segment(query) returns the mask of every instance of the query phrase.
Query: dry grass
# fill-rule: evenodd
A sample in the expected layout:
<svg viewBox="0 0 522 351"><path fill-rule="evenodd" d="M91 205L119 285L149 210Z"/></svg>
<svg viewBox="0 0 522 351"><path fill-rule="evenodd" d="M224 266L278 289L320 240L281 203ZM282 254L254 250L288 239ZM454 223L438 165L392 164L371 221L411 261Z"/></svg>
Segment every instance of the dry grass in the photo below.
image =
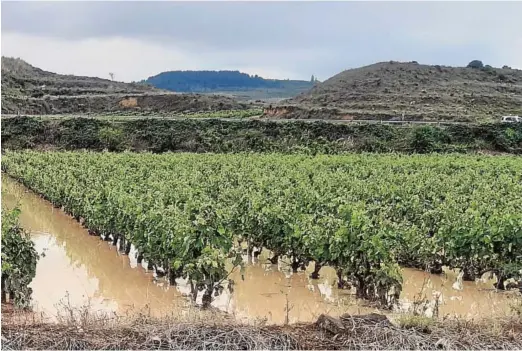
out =
<svg viewBox="0 0 522 351"><path fill-rule="evenodd" d="M136 320L134 324L114 327L98 327L94 325L83 328L69 325L55 324L36 324L23 329L2 326L3 348L7 350L23 349L88 350L155 349L183 350L187 349L202 350L206 349L219 350L282 349L296 349L298 345L292 337L286 334L264 328L259 328L252 326L226 325L198 323L171 323L154 320Z"/></svg>
<svg viewBox="0 0 522 351"><path fill-rule="evenodd" d="M516 317L517 316L521 323L522 323L522 299L517 299L511 306L511 308Z"/></svg>
<svg viewBox="0 0 522 351"><path fill-rule="evenodd" d="M417 317L400 317L395 324L386 319L378 320L365 319L355 316L341 318L344 329L335 334L316 324L301 324L285 326L272 326L239 324L227 315L214 311L203 311L196 309L187 315L154 318L142 313L123 316L93 314L86 309L74 309L64 306L57 322L51 323L30 313L11 310L2 305L2 348L8 350L23 349L42 350L53 349L60 350L167 349L226 350L289 349L416 349L421 350L444 349L522 349L522 320L515 316L511 319L476 322L457 320L421 320Z"/></svg>
<svg viewBox="0 0 522 351"><path fill-rule="evenodd" d="M71 308L66 305L61 305L54 322L50 322L43 316L20 311L15 311L2 305L2 349L11 350L29 349L34 350L77 350L166 349L197 349L235 350L254 349L297 349L297 342L289 335L270 328L253 325L240 325L232 322L231 318L217 311L204 311L196 309L185 315L173 315L160 318L151 317L146 313L137 313L121 316L108 314L94 313L86 307L78 308Z"/></svg>
<svg viewBox="0 0 522 351"><path fill-rule="evenodd" d="M498 321L484 321L479 323L459 320L446 320L432 323L429 331L423 331L380 322L364 321L344 321L346 328L345 332L334 335L325 331L318 331L314 326L307 326L303 328L295 328L289 333L299 341L300 348L309 349L330 349L371 350L394 349L400 350L409 349L422 350L445 349L459 350L480 349L492 349L517 350L522 349L522 326L520 322L514 324L512 320ZM492 324L497 326L500 328L492 328Z"/></svg>
<svg viewBox="0 0 522 351"><path fill-rule="evenodd" d="M397 321L398 325L403 329L411 329L421 331L427 333L431 331L430 327L434 326L435 320L424 316L414 315L406 315L398 318Z"/></svg>

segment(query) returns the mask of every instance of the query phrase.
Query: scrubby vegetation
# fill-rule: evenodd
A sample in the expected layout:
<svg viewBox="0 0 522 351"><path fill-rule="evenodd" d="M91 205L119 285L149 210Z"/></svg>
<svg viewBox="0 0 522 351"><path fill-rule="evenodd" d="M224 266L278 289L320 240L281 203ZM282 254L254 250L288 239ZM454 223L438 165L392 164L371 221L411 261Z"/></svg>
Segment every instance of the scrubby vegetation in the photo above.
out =
<svg viewBox="0 0 522 351"><path fill-rule="evenodd" d="M504 115L522 115L522 70L504 68L480 67L480 61L471 63L476 69L419 64L412 62L383 62L344 71L315 86L311 90L283 103L313 108L327 107L341 109L340 116L344 116L363 119L367 118L372 119L440 120L473 122L490 121L497 121Z"/></svg>
<svg viewBox="0 0 522 351"><path fill-rule="evenodd" d="M202 350L379 350L387 349L402 350L473 350L477 349L490 350L518 350L522 348L522 325L515 320L486 320L479 322L453 320L422 322L430 328L421 330L418 323L393 325L386 318L375 321L365 316L343 316L339 319L331 318L338 328L335 333L321 323L284 326L245 325L210 317L203 321L180 320L175 318L161 320L143 316L131 318L97 318L87 322L75 321L57 324L35 323L14 323L5 319L12 319L3 312L2 325L2 348L8 350L20 350L24 349L39 350L112 350L133 349L146 350L150 349L171 350L185 349Z"/></svg>
<svg viewBox="0 0 522 351"><path fill-rule="evenodd" d="M399 152L410 153L487 151L520 154L522 150L522 124L503 124L419 126L370 125L366 124L358 125L335 124L323 122L278 122L249 120L241 121L206 120L179 120L137 119L113 122L106 120L75 118L59 120L50 120L26 117L2 119L2 149L58 149L71 150L80 149L101 150L105 149L162 152L172 151L225 153L250 151L259 152L307 153L337 154L349 151L362 152Z"/></svg>
<svg viewBox="0 0 522 351"><path fill-rule="evenodd" d="M36 264L38 259L38 255L28 234L20 226L18 222L18 218L20 211L17 209L8 210L2 206L2 218L1 239L2 249L1 282L2 302L6 301L7 296L17 307L27 307L30 302L32 291L28 286L34 277L36 272Z"/></svg>

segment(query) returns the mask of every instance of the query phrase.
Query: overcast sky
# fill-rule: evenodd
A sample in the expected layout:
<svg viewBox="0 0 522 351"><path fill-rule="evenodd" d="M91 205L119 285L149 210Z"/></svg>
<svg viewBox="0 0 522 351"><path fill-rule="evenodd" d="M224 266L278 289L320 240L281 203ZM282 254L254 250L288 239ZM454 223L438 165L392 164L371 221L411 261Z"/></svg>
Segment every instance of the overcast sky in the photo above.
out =
<svg viewBox="0 0 522 351"><path fill-rule="evenodd" d="M343 70L382 61L417 61L421 63L463 66L475 58L493 66L508 65L522 69L522 2L263 2L42 2L1 2L2 55L19 57L40 68L60 73L106 77L113 71L116 80L127 81L140 80L167 70L233 69L270 78L309 79L312 74L323 80Z"/></svg>

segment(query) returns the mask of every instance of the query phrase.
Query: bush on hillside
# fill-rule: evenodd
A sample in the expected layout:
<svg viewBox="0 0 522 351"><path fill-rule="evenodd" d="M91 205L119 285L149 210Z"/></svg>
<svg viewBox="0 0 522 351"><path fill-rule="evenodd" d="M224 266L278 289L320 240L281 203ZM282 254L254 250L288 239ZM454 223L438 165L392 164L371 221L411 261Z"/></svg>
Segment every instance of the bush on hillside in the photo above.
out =
<svg viewBox="0 0 522 351"><path fill-rule="evenodd" d="M487 73L494 75L496 74L496 72L495 68L494 68L490 65L485 65L481 70Z"/></svg>
<svg viewBox="0 0 522 351"><path fill-rule="evenodd" d="M479 69L484 67L484 65L482 61L478 60L472 60L467 66L468 68L472 68Z"/></svg>
<svg viewBox="0 0 522 351"><path fill-rule="evenodd" d="M450 142L450 140L448 136L443 129L437 128L430 126L422 126L414 129L410 141L410 147L413 152L420 153L425 153L436 152L442 144Z"/></svg>
<svg viewBox="0 0 522 351"><path fill-rule="evenodd" d="M108 149L108 151L122 151L124 148L124 136L122 130L107 126L101 128L98 133L99 138L104 148Z"/></svg>

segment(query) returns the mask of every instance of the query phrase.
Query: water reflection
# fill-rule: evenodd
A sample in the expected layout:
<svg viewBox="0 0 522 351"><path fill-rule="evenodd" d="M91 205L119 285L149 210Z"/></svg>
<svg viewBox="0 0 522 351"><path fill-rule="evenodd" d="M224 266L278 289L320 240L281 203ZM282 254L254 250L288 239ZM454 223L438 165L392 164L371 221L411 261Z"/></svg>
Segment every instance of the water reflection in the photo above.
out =
<svg viewBox="0 0 522 351"><path fill-rule="evenodd" d="M76 307L88 304L95 310L122 313L138 309L157 316L184 313L190 308L186 296L191 290L182 279L176 287L171 287L163 280L156 280L153 275L136 262L133 247L129 256L121 255L115 247L97 237L89 236L86 230L75 220L4 175L2 181L2 202L10 207L19 204L22 213L20 218L22 226L30 231L38 252L46 254L38 262L36 276L32 283L35 309L55 314L57 304L66 303ZM321 268L319 281L310 279L311 267L294 275L283 262L276 265L268 264L268 253L264 251L246 267L243 281L238 269L230 275L234 281L233 294L226 290L212 302L215 307L227 311L240 320L263 320L274 323L314 321L322 312L337 315L345 313L368 313L376 310L357 300L351 291L337 289L335 271L328 267ZM426 314L433 314L435 305L439 305L439 315L454 314L465 317L476 317L508 313L515 294L500 294L492 291L492 281L462 282L452 271L438 276L416 270L403 269L404 283L399 310L411 309L414 302L420 298L431 301L426 305Z"/></svg>
<svg viewBox="0 0 522 351"><path fill-rule="evenodd" d="M151 274L141 269L134 269L130 266L128 257L118 254L116 248L103 241L98 237L89 236L87 232L77 221L34 194L27 191L11 179L4 176L2 180L2 202L9 207L19 204L21 211L20 221L23 227L30 231L38 252L45 252L45 256L38 261L36 275L32 283L34 304L37 309L54 315L58 304L69 303L74 306L90 305L95 310L125 313L129 310L149 310L154 315L163 315L188 304L175 289L163 289L154 284Z"/></svg>

